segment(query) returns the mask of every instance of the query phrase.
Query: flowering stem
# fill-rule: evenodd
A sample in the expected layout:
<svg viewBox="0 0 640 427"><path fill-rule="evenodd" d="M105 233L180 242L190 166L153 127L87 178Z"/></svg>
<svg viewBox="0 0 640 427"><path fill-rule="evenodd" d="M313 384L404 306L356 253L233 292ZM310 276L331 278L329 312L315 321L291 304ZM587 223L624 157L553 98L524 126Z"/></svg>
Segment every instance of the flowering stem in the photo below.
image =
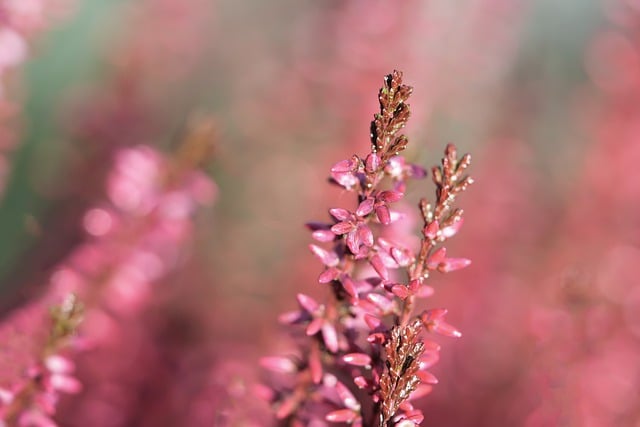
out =
<svg viewBox="0 0 640 427"><path fill-rule="evenodd" d="M315 244L309 247L326 267L318 282L330 285L334 297L322 305L308 295L298 294L299 311L285 314L281 318L284 323L305 325L305 333L312 341L301 345L299 359L276 357L262 359L262 364L273 371L295 376L295 382L284 388L273 386L272 400L276 405L276 416L306 426L315 421L345 422L357 426L377 424L382 427L417 425L423 420L422 413L411 405L410 400L418 394L426 394L437 380L426 369L437 360L438 345L420 337L426 331L456 337L461 334L443 320L446 310L428 310L417 316L414 312L417 297L429 297L433 290L423 284L431 271L449 272L467 266L470 261L460 258L446 258L444 249L436 246L457 233L462 223L462 210L450 210L454 199L471 181L460 176L471 160L467 155L458 161L454 146L448 145L441 168L433 169L433 178L436 185L436 203L434 209L423 199L420 204L424 225L417 257L412 250L377 234L401 216L389 206L403 198L408 178L423 178L427 171L415 165L407 164L399 154L409 142L405 135L398 135L411 114L407 102L413 88L402 84L402 73L395 71L387 76L379 93L380 111L371 123L371 151L364 159L355 155L334 165L331 174L333 182L356 194L357 205L354 210L335 208L329 210L334 222L308 224L316 241L332 245L329 249ZM320 403L339 407L328 413L322 411ZM377 275L362 279L362 273L372 269ZM403 272L407 282L398 281ZM391 181L392 188L384 187Z"/></svg>

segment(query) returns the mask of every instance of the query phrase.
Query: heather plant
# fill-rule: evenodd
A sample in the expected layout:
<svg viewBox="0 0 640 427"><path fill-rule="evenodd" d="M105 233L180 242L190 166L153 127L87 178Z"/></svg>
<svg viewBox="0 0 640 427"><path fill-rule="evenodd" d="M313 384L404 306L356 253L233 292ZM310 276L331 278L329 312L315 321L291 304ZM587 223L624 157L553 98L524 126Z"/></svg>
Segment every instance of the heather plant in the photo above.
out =
<svg viewBox="0 0 640 427"><path fill-rule="evenodd" d="M160 295L159 287L152 287L180 265L193 234L193 219L198 208L211 202L217 189L212 181L198 169L209 158L212 141L213 126L210 120L196 120L175 153L165 154L149 146L141 145L120 149L116 153L106 186L107 200L97 203L85 213L82 223L86 236L53 271L44 295L37 304L21 308L1 324L6 329L24 322L32 335L30 341L37 341L42 327L21 314L27 309L40 314L58 295L69 295L61 305L53 309L51 331L43 349L32 345L24 351L31 362L27 363L25 373L16 372L0 381L0 420L4 420L6 426L54 426L67 421L85 421L97 426L104 421L95 418L97 413L110 409L109 425L114 425L113 417L127 415L127 406L121 401L112 405L108 396L119 381L125 378L130 388L150 370L130 372L129 355L120 352L130 352L151 332L142 321L143 315ZM57 404L62 393L70 394L80 391L81 384L74 376L76 365L82 379L83 393L67 404L67 409L61 412ZM73 352L71 346L81 315L84 319L81 333L84 352ZM4 354L20 344L12 333L2 333ZM1 370L17 363L3 358ZM105 390L100 384L107 382L111 385ZM78 303L77 294L84 304Z"/></svg>
<svg viewBox="0 0 640 427"><path fill-rule="evenodd" d="M86 381L85 393L71 402L60 419L72 422L84 421L93 425L114 425L116 416L123 421L135 411L136 395L130 391L144 385L156 366L151 362L159 344L154 341L156 324L144 321L151 307L160 305L164 293L160 284L183 263L194 234L194 218L200 208L212 202L216 193L216 186L199 168L211 155L214 128L211 120L197 120L192 123L175 153L164 153L145 145L123 148L116 153L112 170L107 180L108 201L90 208L84 217L83 225L90 238L85 244L79 246L53 275L52 284L56 289L77 289L87 306L84 334L99 351L81 354L78 365ZM129 360L136 357L147 366L143 371ZM113 388L122 390L121 395L113 397ZM128 354L131 348L139 349L135 355ZM103 413L99 420L95 420L95 413Z"/></svg>
<svg viewBox="0 0 640 427"><path fill-rule="evenodd" d="M435 290L427 284L428 277L436 272L447 273L467 267L471 260L448 256L444 243L459 231L463 223L463 211L454 206L456 199L473 181L465 172L470 164L470 155L458 156L456 148L449 143L441 165L430 171L436 190L433 201L423 198L419 201L419 211L422 222L419 248L415 249L404 243L409 239L391 225L406 220L392 205L403 198L408 180L425 178L427 170L408 162L401 154L409 140L401 133L410 115L408 100L413 88L403 84L401 71L386 76L379 94L380 111L371 123L371 150L365 157L355 155L331 167L331 181L356 197L351 209L335 207L329 210L332 221L307 223L316 242L309 247L325 267L317 281L329 287L331 296L322 303L305 294L297 294L299 310L281 315L280 320L290 326L298 348L295 355L263 358L260 363L274 373L264 394L272 402L277 418L293 425L322 425L325 421L357 425L402 426L419 425L423 420L423 413L412 404L414 400L428 393L437 380L428 370L439 358L440 345L425 336L435 333L450 337L460 337L461 333L445 320L446 310L438 308L419 311L417 301L431 296Z"/></svg>
<svg viewBox="0 0 640 427"><path fill-rule="evenodd" d="M77 393L81 390L82 386L78 379L74 377L75 364L70 356L78 345L76 334L83 317L83 306L74 294L69 294L60 305L54 306L50 311L50 320L47 325L49 331L45 341L36 353L35 360L28 368L23 377L13 383L9 389L0 388L0 426L28 426L51 427L57 425L51 418L56 413L58 401L62 393L71 394Z"/></svg>

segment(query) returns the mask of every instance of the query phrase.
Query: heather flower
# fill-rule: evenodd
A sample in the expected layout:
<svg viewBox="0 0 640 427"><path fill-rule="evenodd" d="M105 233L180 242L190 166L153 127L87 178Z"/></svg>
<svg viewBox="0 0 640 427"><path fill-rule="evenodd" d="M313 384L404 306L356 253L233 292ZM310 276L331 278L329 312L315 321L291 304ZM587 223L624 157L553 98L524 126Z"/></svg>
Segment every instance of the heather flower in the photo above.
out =
<svg viewBox="0 0 640 427"><path fill-rule="evenodd" d="M76 394L83 388L83 394L69 403L78 411L64 411L76 421L99 402L105 407L101 388L95 378L107 374L111 384L117 384L116 373L121 374L131 388L136 372L118 372L118 368L131 369L127 353L132 348L140 348L141 328L140 315L151 303L155 284L177 267L183 258L184 249L193 236L193 218L198 208L212 201L216 192L215 185L197 167L207 158L211 142L212 125L208 122L196 122L188 132L185 141L173 155L163 154L150 147L141 145L120 150L115 157L112 171L107 180L107 199L88 209L82 222L87 234L86 241L79 245L55 268L50 280L49 294L54 296L71 292L79 295L85 304L81 345L101 349L86 358L73 354L67 346L77 328L80 315L80 306L74 298L69 299L52 312L53 322L45 350L35 351L34 362L29 364L24 379L4 381L0 390L0 420L4 419L8 425L29 426L54 426L54 418L65 420L65 413L57 414L58 400L62 394ZM83 385L76 377L76 363L83 376Z"/></svg>
<svg viewBox="0 0 640 427"><path fill-rule="evenodd" d="M49 329L49 335L34 364L28 368L22 379L15 382L8 388L0 388L0 426L11 426L28 427L32 426L47 427L54 427L58 425L51 419L56 414L58 401L62 394L76 394L82 389L82 385L74 375L75 363L68 357L68 353L76 347L75 336L83 316L83 305L79 302L74 294L70 294L60 305L52 308Z"/></svg>
<svg viewBox="0 0 640 427"><path fill-rule="evenodd" d="M333 296L321 303L308 295L298 294L299 311L284 314L280 320L292 327L303 326L306 338L298 338L299 349L295 357L270 357L262 359L262 364L276 375L285 375L288 379L283 381L272 379L270 397L278 419L287 419L293 425L320 425L326 421L356 425L418 426L424 417L411 401L428 393L438 381L427 369L437 362L440 347L423 336L429 332L459 338L460 332L444 320L446 309L433 309L414 314L416 299L429 297L435 290L424 283L432 272L448 273L468 266L471 262L466 258L448 257L443 242L457 234L463 223L461 210L452 206L456 199L473 181L464 174L471 161L468 154L459 159L454 145L447 146L442 165L431 172L437 192L434 202L420 201L420 212L423 223L419 250L394 242L404 237L382 232L393 222L403 220L391 208L403 199L406 180L424 178L425 169L409 164L400 154L408 143L408 138L400 133L411 113L406 102L413 89L402 84L402 74L396 71L387 76L379 95L380 110L371 124L371 152L362 158L356 155L331 167L331 180L356 196L354 209L334 208L329 210L333 223L308 223L313 238L319 242L308 247L326 268L317 281L330 287Z"/></svg>

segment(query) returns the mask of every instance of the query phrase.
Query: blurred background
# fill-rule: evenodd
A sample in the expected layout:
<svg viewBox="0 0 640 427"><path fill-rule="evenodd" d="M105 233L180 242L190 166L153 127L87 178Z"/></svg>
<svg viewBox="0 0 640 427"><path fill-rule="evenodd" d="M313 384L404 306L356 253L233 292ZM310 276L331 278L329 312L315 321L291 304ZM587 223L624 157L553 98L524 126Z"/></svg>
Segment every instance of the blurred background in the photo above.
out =
<svg viewBox="0 0 640 427"><path fill-rule="evenodd" d="M92 227L87 213L94 207L119 203L110 184L125 151L143 145L163 153L155 168L174 177L173 161L190 138L214 149L187 167L203 171L216 184L215 199L187 218L174 238L159 241L177 250L168 258L157 256L166 268L142 280L150 283L134 310L116 311L121 295L108 300L87 278L88 306L103 307L87 324L87 334L102 337L77 356L78 376L85 388L79 395L63 398L57 418L62 426L143 426L268 425L264 406L251 397L250 384L258 377L257 358L286 348L286 336L277 326L278 313L295 308L295 293L324 294L316 279L322 268L305 248L310 241L304 222L328 219L327 209L344 195L325 183L330 167L339 160L367 152L369 127L383 75L399 68L413 89L408 158L427 167L439 162L445 143L452 142L473 156L474 185L460 201L466 213L465 227L452 243L450 252L474 260L471 268L432 281L436 292L426 305L449 308L449 320L463 332L462 340L443 340L442 361L433 369L441 383L422 401L428 426L640 426L640 68L640 3L636 0L418 0L278 1L187 0L69 0L53 2L0 0L0 134L2 199L0 209L0 308L6 329L53 289L82 251L104 233ZM4 387L20 374L31 348L25 335L3 335L0 378ZM427 181L414 184L410 194L431 196L434 188ZM135 216L144 225L147 213Z"/></svg>

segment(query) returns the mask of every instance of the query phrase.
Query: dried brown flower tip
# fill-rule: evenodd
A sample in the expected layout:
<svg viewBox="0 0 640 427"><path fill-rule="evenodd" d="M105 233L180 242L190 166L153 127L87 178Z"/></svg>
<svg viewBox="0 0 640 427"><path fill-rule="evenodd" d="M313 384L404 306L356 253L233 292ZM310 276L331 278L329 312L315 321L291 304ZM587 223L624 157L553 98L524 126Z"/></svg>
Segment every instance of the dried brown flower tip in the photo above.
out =
<svg viewBox="0 0 640 427"><path fill-rule="evenodd" d="M380 113L374 115L374 119L371 123L371 130L372 152L377 153L384 163L390 158L398 154L405 149L408 141L405 135L396 136L397 132L404 127L410 115L409 105L405 103L413 91L413 88L402 84L402 72L395 70L392 74L387 75L384 80L384 84L379 93Z"/></svg>
<svg viewBox="0 0 640 427"><path fill-rule="evenodd" d="M437 166L432 168L432 177L433 181L436 185L436 207L433 213L433 218L442 223L451 218L455 213L448 216L448 212L455 199L458 194L466 190L473 182L472 177L462 175L471 163L471 157L468 153L458 159L456 147L452 144L448 144L445 150L445 155L442 160L442 166ZM422 215L426 220L426 215Z"/></svg>
<svg viewBox="0 0 640 427"><path fill-rule="evenodd" d="M386 369L383 373L380 382L381 407L380 418L380 426L386 426L396 413L401 404L406 401L415 390L421 381L417 374L419 370L419 361L424 351L424 343L420 340L419 335L422 329L422 322L417 319L405 326L396 326L391 330L389 338L385 345L385 352L387 356Z"/></svg>

